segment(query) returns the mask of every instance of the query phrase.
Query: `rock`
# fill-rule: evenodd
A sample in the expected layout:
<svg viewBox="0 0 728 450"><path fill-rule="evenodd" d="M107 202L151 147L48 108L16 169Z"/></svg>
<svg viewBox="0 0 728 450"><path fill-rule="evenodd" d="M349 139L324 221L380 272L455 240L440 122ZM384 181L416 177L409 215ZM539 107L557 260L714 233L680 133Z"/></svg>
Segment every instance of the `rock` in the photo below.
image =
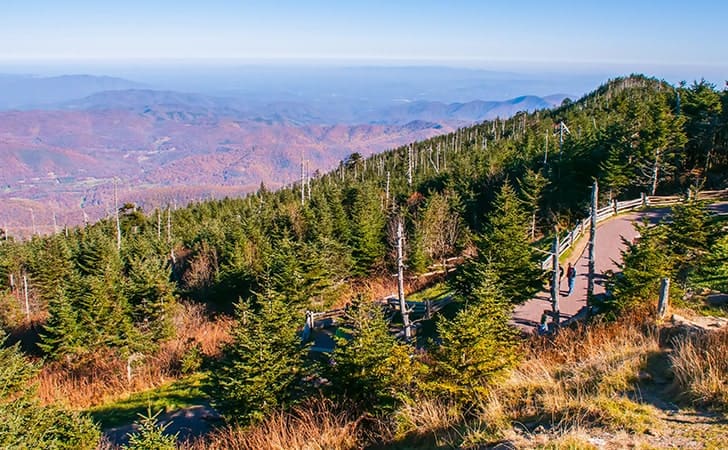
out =
<svg viewBox="0 0 728 450"><path fill-rule="evenodd" d="M653 381L653 376L649 372L642 370L640 370L637 376L638 380L641 382L649 382Z"/></svg>
<svg viewBox="0 0 728 450"><path fill-rule="evenodd" d="M709 304L713 306L721 306L728 305L728 294L718 293L719 294L714 294L708 295L706 299L708 303Z"/></svg>
<svg viewBox="0 0 728 450"><path fill-rule="evenodd" d="M486 448L490 450L516 450L517 448L516 446L513 442L506 440L498 442L491 444L489 444Z"/></svg>
<svg viewBox="0 0 728 450"><path fill-rule="evenodd" d="M719 329L728 326L728 319L709 316L699 317L689 319L677 314L673 314L671 320L674 326L686 328L690 330L701 331L710 331Z"/></svg>

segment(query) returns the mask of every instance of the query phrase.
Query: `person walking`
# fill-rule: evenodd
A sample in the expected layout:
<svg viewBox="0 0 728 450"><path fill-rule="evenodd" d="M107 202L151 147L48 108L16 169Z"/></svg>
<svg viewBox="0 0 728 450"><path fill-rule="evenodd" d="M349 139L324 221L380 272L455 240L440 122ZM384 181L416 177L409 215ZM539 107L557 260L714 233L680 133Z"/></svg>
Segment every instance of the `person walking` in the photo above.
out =
<svg viewBox="0 0 728 450"><path fill-rule="evenodd" d="M570 296L573 292L574 287L575 283L576 273L575 267L570 262L568 265L566 276L567 274L568 287L568 291L567 296Z"/></svg>

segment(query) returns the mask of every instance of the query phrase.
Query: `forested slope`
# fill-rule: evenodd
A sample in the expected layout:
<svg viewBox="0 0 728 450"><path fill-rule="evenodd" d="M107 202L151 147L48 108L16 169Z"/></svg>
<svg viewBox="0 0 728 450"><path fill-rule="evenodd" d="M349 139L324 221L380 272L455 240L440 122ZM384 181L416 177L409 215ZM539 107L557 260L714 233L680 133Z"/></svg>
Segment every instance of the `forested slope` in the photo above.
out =
<svg viewBox="0 0 728 450"><path fill-rule="evenodd" d="M365 158L353 153L336 171L311 177L272 193L264 187L244 198L205 202L174 210L139 211L132 205L124 205L116 218L23 242L0 240L0 319L9 332L32 319L41 336L37 352L70 368L91 364L100 351L123 359L134 353L149 354L177 332L171 314L180 299L193 299L220 311L239 311L226 373L255 372L250 385L235 387L220 378L222 405L242 420L258 420L261 414L305 396L300 384L318 370L308 366L290 330L303 322L304 309L322 309L349 297L352 283L393 272L393 223L398 217L405 221L407 270L414 275L449 256L474 253L452 282L467 312L439 325L442 347L434 351L427 384L463 396L472 389L472 383L489 378L511 364L513 332L503 325L509 305L525 300L540 284L538 258L530 243L559 224L564 225L584 215L592 180L598 179L604 197L635 196L638 192L656 193L681 192L696 184L707 188L725 186L728 173L728 93L703 82L677 87L641 75L613 80L578 101L565 101L559 108L495 120ZM371 359L363 361L350 352L337 355L343 363L332 373L324 373L329 379L352 379L349 391L332 393L387 407L398 398L394 391L409 391L421 366L409 367L405 345L384 337L363 303L358 301L359 320L349 335L371 338ZM407 373L388 374L393 383L371 389L370 380L352 375L382 355L389 355L384 365ZM267 360L251 357L250 349L261 344L249 324L272 336L264 345ZM453 331L476 328L470 320L487 320L489 332L463 339ZM466 364L454 355L465 345L476 349L474 359ZM253 401L240 392L270 393ZM281 362L291 363L287 371L280 368ZM24 279L29 289L25 301Z"/></svg>

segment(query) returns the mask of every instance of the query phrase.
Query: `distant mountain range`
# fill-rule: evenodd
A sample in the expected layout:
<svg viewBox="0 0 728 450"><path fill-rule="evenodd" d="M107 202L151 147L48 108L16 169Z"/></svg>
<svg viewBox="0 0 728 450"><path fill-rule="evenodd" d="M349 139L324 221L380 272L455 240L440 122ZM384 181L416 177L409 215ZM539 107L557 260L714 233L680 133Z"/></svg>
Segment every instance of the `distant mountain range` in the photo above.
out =
<svg viewBox="0 0 728 450"><path fill-rule="evenodd" d="M0 142L0 202L0 227L8 226L17 233L28 234L34 220L38 228L48 233L55 213L57 223L79 224L83 218L82 208L92 219L103 216L112 208L111 193L113 177L120 179L121 201L133 201L149 207L166 203L241 194L256 189L262 181L273 188L298 179L302 155L312 171L329 169L354 151L366 155L436 135L479 121L554 106L562 102L566 95L543 97L525 96L503 101L472 101L452 104L436 101L394 99L385 103L346 100L325 102L309 101L275 101L267 103L240 98L148 89L134 82L116 78L80 76L45 78L0 76L0 111Z"/></svg>
<svg viewBox="0 0 728 450"><path fill-rule="evenodd" d="M476 100L464 103L445 103L437 101L416 101L394 100L387 106L374 107L350 101L340 103L314 104L299 102L275 102L264 105L250 105L240 99L166 91L132 89L99 92L84 98L72 100L54 105L58 109L92 111L121 110L144 114L155 114L167 117L175 115L191 118L205 118L225 117L243 120L260 120L277 123L310 124L404 124L415 120L469 124L498 117L509 117L519 111L531 111L552 107L561 103L568 96L561 94L545 97L523 96L503 101L488 101Z"/></svg>
<svg viewBox="0 0 728 450"><path fill-rule="evenodd" d="M67 75L51 77L40 77L24 75L10 75L0 74L0 110L21 109L32 109L53 107L58 103L88 96L101 91L106 91L143 88L143 84L119 78L102 76L80 75Z"/></svg>

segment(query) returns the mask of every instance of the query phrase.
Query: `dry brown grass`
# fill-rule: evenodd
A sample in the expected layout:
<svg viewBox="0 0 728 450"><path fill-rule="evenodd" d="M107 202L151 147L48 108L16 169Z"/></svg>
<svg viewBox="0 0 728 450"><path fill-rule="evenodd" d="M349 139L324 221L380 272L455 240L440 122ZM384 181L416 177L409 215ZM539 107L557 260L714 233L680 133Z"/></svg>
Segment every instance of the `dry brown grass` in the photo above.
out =
<svg viewBox="0 0 728 450"><path fill-rule="evenodd" d="M345 284L341 289L336 292L335 298L330 307L333 308L343 307L359 296L370 300L380 299L397 293L397 281L396 277L384 275L377 277L372 277L365 280L361 280ZM406 296L417 292L434 283L444 278L444 274L440 273L431 276L406 279L404 284Z"/></svg>
<svg viewBox="0 0 728 450"><path fill-rule="evenodd" d="M553 341L545 338L530 342L526 347L524 360L511 374L508 380L495 388L483 407L483 413L488 420L497 423L505 423L513 420L524 421L546 421L568 427L594 424L619 429L625 428L639 430L646 428L649 412L645 407L630 400L627 395L636 390L638 372L645 366L650 353L659 351L659 337L656 330L642 326L637 318L626 318L621 322L592 326L586 334L581 330L563 330Z"/></svg>
<svg viewBox="0 0 728 450"><path fill-rule="evenodd" d="M224 428L214 432L210 436L187 445L188 450L216 449L247 450L339 450L361 448L365 438L362 425L363 417L355 417L345 408L335 406L328 400L315 400L290 412L277 412L268 417L264 422L249 428L234 427Z"/></svg>
<svg viewBox="0 0 728 450"><path fill-rule="evenodd" d="M535 338L524 343L522 350L523 360L503 381L491 386L489 395L467 410L459 409L452 404L441 400L421 400L403 406L396 415L401 431L407 432L410 439L428 433L436 439L438 444L476 446L512 437L513 423L544 424L550 428L566 430L597 426L613 431L622 430L641 432L649 428L652 408L629 399L636 393L638 372L645 366L650 353L659 351L659 337L656 329L643 326L640 316L633 316L616 323L593 325L586 334L583 330L563 330L555 338Z"/></svg>
<svg viewBox="0 0 728 450"><path fill-rule="evenodd" d="M673 351L669 357L671 362L676 384L689 399L699 404L709 404L728 411L728 329L718 331L687 334L676 337L673 342Z"/></svg>
<svg viewBox="0 0 728 450"><path fill-rule="evenodd" d="M229 341L232 320L224 317L211 320L201 304L181 303L176 310L173 320L177 333L175 337L161 344L160 348L153 354L145 355L133 363L131 381L127 376L127 360L112 352L98 353L94 355L93 359L79 366L70 367L62 362L57 362L45 365L38 377L39 397L45 403L61 402L73 408L87 408L124 395L155 387L180 377L180 360L194 346L198 346L204 355L214 357L218 355L223 344Z"/></svg>

